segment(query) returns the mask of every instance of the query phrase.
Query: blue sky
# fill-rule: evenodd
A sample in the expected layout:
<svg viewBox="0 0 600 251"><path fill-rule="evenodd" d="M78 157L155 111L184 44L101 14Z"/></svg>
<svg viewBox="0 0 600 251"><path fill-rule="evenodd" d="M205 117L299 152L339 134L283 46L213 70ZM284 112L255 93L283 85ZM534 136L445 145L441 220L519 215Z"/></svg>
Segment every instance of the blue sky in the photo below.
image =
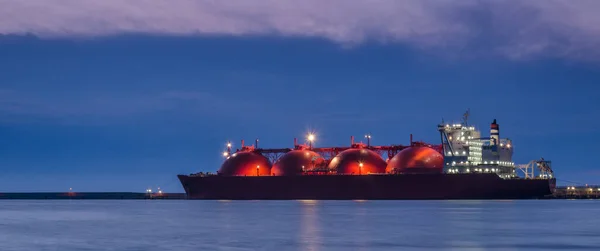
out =
<svg viewBox="0 0 600 251"><path fill-rule="evenodd" d="M560 21L562 25L579 28L564 34L562 29L541 29L542 24L555 24L551 3L538 11L536 23L519 36L508 20L506 25L489 24L508 19L485 10L482 6L459 6L455 13L468 13L453 24L447 22L450 14L422 13L424 7L414 2L405 6L393 6L398 13L414 13L410 22L422 32L401 32L416 28L399 25L405 20L376 20L387 2L359 13L363 16L351 26L335 13L321 14L320 9L266 8L263 1L252 1L258 16L252 16L239 6L202 6L216 21L194 20L199 27L182 26L188 16L166 20L143 16L156 10L149 3L132 19L141 26L123 25L121 17L133 14L110 12L125 1L110 0L105 6L79 6L74 2L63 9L25 21L20 17L5 17L0 28L0 161L0 191L64 191L71 187L78 191L143 191L150 186L159 186L168 191L182 191L175 174L202 171L215 171L223 160L220 154L228 140L252 142L258 136L263 147L291 147L294 137L301 138L310 129L318 133L317 146L348 144L350 135L360 136L370 131L374 144L407 144L411 132L415 139L439 143L436 125L442 119L458 121L466 108L471 108L473 123L487 133L488 124L495 118L501 125L501 137L511 137L515 146L515 162L522 163L541 157L552 160L559 180L600 184L600 171L596 166L594 147L600 141L598 87L600 66L590 46L596 43L598 35L587 28L590 22ZM85 18L73 14L92 10L105 10L102 30ZM0 4L26 14L47 3L35 1L29 7L12 0ZM316 16L313 26L297 25L297 18ZM342 8L347 14L361 8L362 0ZM182 13L191 6L169 6L171 13ZM473 26L490 30L473 35ZM289 11L286 17L272 14L282 10ZM257 21L255 25L242 25L247 20ZM488 24L477 24L477 20L489 20ZM446 29L435 29L441 21ZM268 22L257 20L272 15ZM319 19L320 14L330 19ZM65 22L72 19L82 22Z"/></svg>

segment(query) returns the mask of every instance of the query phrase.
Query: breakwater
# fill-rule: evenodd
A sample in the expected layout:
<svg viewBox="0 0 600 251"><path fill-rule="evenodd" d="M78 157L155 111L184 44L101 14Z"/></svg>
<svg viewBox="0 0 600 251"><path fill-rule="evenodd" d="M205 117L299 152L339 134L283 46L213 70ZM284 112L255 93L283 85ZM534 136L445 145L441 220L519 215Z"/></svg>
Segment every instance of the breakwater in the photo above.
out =
<svg viewBox="0 0 600 251"><path fill-rule="evenodd" d="M42 193L0 193L0 199L37 200L51 200L68 199L75 200L82 199L91 200L95 199L108 200L136 200L159 199L185 199L186 195L183 193L146 193L124 192L52 192L44 192Z"/></svg>

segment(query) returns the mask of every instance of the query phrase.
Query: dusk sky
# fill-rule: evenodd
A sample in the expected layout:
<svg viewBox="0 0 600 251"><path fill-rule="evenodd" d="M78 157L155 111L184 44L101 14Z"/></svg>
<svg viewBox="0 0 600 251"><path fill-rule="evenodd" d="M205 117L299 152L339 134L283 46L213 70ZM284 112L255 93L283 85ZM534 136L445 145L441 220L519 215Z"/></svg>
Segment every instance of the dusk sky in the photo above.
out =
<svg viewBox="0 0 600 251"><path fill-rule="evenodd" d="M505 0L491 1L401 0L288 0L207 1L177 0L0 0L0 191L88 191L139 191L158 186L169 192L183 192L175 175L217 170L224 158L220 155L229 139L239 148L241 138L251 144L258 136L262 147L293 147L293 137L303 138L310 129L317 132L316 146L348 145L351 134L359 139L370 131L373 144L408 144L411 132L415 139L440 144L436 126L442 120L459 122L465 110L471 108L471 122L489 136L489 123L496 118L501 127L500 136L514 140L514 161L522 164L541 157L551 160L560 185L579 183L600 184L597 154L600 131L600 0Z"/></svg>

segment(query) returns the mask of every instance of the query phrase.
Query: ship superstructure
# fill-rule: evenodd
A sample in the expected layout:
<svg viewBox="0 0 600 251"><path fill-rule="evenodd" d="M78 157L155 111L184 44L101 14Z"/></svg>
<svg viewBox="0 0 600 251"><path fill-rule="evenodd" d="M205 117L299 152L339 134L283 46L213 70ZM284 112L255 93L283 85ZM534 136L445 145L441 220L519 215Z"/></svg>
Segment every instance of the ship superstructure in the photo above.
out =
<svg viewBox="0 0 600 251"><path fill-rule="evenodd" d="M446 173L469 173L473 172L496 173L502 178L512 178L517 177L516 166L512 159L514 147L511 139L505 138L500 138L500 127L495 118L490 125L490 136L484 138L480 131L473 126L468 124L469 111L464 116L463 122L456 124L442 124L438 125L438 130L441 135L445 164L444 169Z"/></svg>

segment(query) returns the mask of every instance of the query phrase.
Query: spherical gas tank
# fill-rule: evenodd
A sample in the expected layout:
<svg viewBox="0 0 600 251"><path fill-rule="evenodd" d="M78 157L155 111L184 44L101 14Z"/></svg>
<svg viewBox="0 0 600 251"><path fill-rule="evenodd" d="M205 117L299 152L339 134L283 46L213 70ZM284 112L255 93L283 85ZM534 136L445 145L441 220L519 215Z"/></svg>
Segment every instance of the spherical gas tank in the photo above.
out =
<svg viewBox="0 0 600 251"><path fill-rule="evenodd" d="M386 170L387 173L442 173L444 165L444 156L430 147L410 147L401 151L392 158L388 163Z"/></svg>
<svg viewBox="0 0 600 251"><path fill-rule="evenodd" d="M235 153L228 157L222 165L218 172L220 175L229 176L269 176L271 172L271 164L269 160L261 154L249 151L250 152L239 152Z"/></svg>
<svg viewBox="0 0 600 251"><path fill-rule="evenodd" d="M357 148L353 149L349 149L342 152L332 159L328 168L336 170L338 174L354 174L358 175L361 174L363 175L373 173L384 173L387 164L380 155L373 151L366 149L362 149Z"/></svg>
<svg viewBox="0 0 600 251"><path fill-rule="evenodd" d="M292 150L281 157L273 166L271 170L271 174L275 176L283 176L298 175L305 171L309 171L322 164L324 160L320 155L312 151L308 150Z"/></svg>

